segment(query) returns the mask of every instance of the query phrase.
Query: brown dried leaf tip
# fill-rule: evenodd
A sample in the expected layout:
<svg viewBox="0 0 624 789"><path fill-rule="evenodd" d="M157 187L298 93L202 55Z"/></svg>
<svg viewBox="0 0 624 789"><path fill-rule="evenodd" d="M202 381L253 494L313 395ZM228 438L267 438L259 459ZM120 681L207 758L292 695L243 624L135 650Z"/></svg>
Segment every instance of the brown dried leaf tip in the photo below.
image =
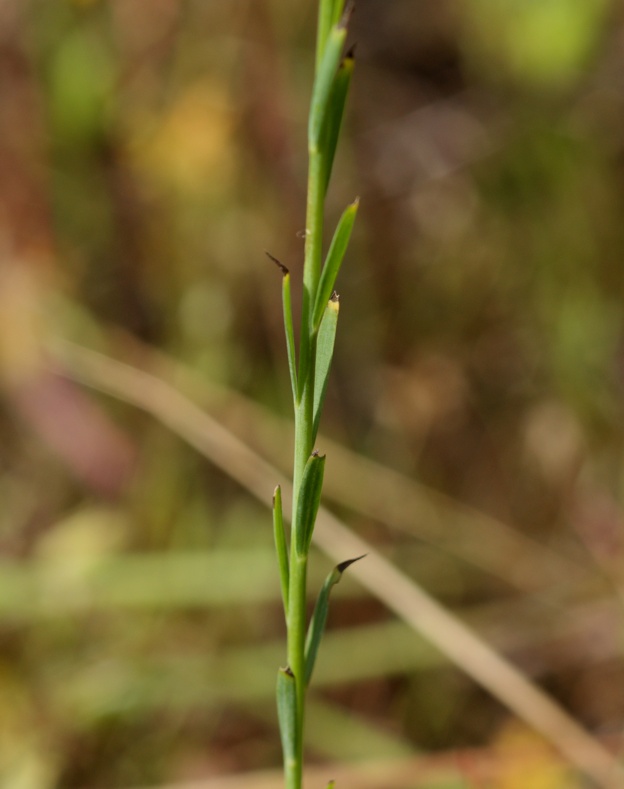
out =
<svg viewBox="0 0 624 789"><path fill-rule="evenodd" d="M272 254L265 250L265 253L268 258L278 266L284 276L289 275L289 269L284 265L275 257Z"/></svg>
<svg viewBox="0 0 624 789"><path fill-rule="evenodd" d="M342 574L349 566L358 561L366 557L367 553L352 559L346 560L338 564L337 567L338 571Z"/></svg>
<svg viewBox="0 0 624 789"><path fill-rule="evenodd" d="M352 15L355 8L355 0L348 0L343 13L342 17L339 22L338 25L339 28L347 28L349 24Z"/></svg>

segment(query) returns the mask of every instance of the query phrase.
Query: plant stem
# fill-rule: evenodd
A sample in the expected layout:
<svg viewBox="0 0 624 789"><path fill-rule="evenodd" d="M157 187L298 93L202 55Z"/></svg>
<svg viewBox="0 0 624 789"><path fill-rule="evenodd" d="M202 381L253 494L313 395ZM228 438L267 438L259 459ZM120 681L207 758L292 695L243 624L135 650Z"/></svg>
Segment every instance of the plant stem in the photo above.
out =
<svg viewBox="0 0 624 789"><path fill-rule="evenodd" d="M309 148L309 159L306 214L305 245L302 309L300 336L300 401L296 410L295 419L300 418L300 429L298 433L296 423L294 473L295 503L298 490L297 484L311 450L314 438L312 430L314 368L314 343L315 337L311 329L314 303L320 277L322 248L324 204L325 193L324 186L324 164L322 154L317 149Z"/></svg>
<svg viewBox="0 0 624 789"><path fill-rule="evenodd" d="M295 677L296 695L296 740L295 763L286 769L286 789L300 789L302 777L303 759L303 729L305 709L305 666L304 655L306 626L307 557L294 557L294 550L291 562L291 579L289 597L288 638L288 659L289 665Z"/></svg>
<svg viewBox="0 0 624 789"><path fill-rule="evenodd" d="M351 228L346 220L342 222L337 249L325 274L322 300L327 302L323 308L317 304L321 276L325 194L348 85L344 68L337 77L347 29L337 22L344 7L344 0L320 0L316 71L308 127L308 175L301 325L299 335L299 357L296 374L289 280L284 280L284 314L294 399L295 440L294 444L292 522L288 564L282 560L280 572L283 586L288 637L287 652L288 665L278 673L278 712L282 736L286 789L301 789L303 769L303 744L306 686L314 664L306 659L307 612L307 566L309 546L322 487L324 459L313 452L317 426L327 382L337 319L337 298L330 297ZM322 623L310 636L315 658L322 627ZM274 511L274 522L279 526L282 516L280 511ZM355 212L352 208L347 220L352 223ZM322 622L326 614L326 594L324 599ZM286 279L289 272L278 262ZM282 550L278 531L278 554ZM317 342L320 356L317 370ZM274 507L282 505L279 496Z"/></svg>
<svg viewBox="0 0 624 789"><path fill-rule="evenodd" d="M313 450L314 434L313 406L314 402L314 363L316 351L316 338L311 329L313 306L320 276L321 264L324 201L323 158L318 151L311 150L309 160L304 271L303 278L303 303L300 336L300 372L304 377L300 381L300 400L295 405L295 435L293 489L293 525L297 529L297 506L304 467ZM294 538L291 542L290 577L288 620L288 664L295 677L297 709L296 761L291 767L286 766L286 789L300 789L302 776L306 681L305 676L305 655L307 584L307 555L299 556L296 551Z"/></svg>
<svg viewBox="0 0 624 789"><path fill-rule="evenodd" d="M324 182L324 158L321 152L315 147L309 147L309 163L306 222L306 238L304 268L304 309L302 317L302 331L310 332L310 313L312 306L311 300L316 293L320 276L323 229L323 214L325 193Z"/></svg>

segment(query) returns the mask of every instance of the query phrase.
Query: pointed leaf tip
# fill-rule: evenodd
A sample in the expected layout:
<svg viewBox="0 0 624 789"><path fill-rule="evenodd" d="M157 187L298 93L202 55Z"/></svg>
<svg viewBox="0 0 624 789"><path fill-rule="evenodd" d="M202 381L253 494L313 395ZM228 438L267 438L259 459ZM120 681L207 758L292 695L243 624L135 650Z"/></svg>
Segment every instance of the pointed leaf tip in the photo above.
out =
<svg viewBox="0 0 624 789"><path fill-rule="evenodd" d="M352 559L346 560L338 564L336 568L341 575L347 568L354 563L366 557L367 553L359 556Z"/></svg>
<svg viewBox="0 0 624 789"><path fill-rule="evenodd" d="M289 275L289 269L283 264L277 258L267 251L265 250L266 256L273 262L274 262L281 271L284 276Z"/></svg>
<svg viewBox="0 0 624 789"><path fill-rule="evenodd" d="M339 583L345 570L352 564L365 556L365 554L355 558L344 561L339 564L329 573L319 594L306 636L305 654L306 660L306 684L309 684L313 671L319 647L325 627L328 612L330 592L334 585Z"/></svg>
<svg viewBox="0 0 624 789"><path fill-rule="evenodd" d="M343 14L338 24L338 28L347 28L355 8L355 0L348 0L345 6Z"/></svg>

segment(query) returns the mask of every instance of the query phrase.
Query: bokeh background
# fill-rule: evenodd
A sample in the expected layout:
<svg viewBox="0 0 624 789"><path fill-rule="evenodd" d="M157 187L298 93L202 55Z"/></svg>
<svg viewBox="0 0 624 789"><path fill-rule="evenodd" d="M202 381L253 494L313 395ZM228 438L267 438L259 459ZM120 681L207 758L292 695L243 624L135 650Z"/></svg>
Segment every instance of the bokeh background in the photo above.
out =
<svg viewBox="0 0 624 789"><path fill-rule="evenodd" d="M284 635L268 510L188 442L198 421L193 402L283 471L288 471L290 406L278 274L263 253L268 249L301 277L306 172L305 133L313 55L315 4L312 0L1 0L0 22L0 784L8 789L124 789L173 785L256 786L235 777L255 770L270 781L281 760L272 696ZM623 722L622 597L624 449L624 12L609 0L358 0L349 40L356 45L356 72L327 213L330 226L356 194L362 201L353 241L339 281L342 316L322 433L352 453L327 451L327 502L330 508L542 687L598 738L617 750ZM419 760L397 786L550 789L582 785L552 748L357 584L345 578L337 592L310 706L309 763ZM332 564L315 552L310 586L317 589Z"/></svg>

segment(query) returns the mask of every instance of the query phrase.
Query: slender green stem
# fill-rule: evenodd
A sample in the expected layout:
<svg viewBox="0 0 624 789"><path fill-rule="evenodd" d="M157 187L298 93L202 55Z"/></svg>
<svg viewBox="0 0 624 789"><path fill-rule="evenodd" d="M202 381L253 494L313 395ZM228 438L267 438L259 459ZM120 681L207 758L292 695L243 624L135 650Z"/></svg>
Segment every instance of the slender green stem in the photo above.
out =
<svg viewBox="0 0 624 789"><path fill-rule="evenodd" d="M288 659L289 665L295 677L296 697L296 759L292 769L286 771L286 789L300 789L303 763L303 734L305 711L305 653L306 619L307 556L295 558L293 551L293 560L291 566L289 601L288 634Z"/></svg>
<svg viewBox="0 0 624 789"><path fill-rule="evenodd" d="M302 782L302 758L296 758L294 759L287 759L284 764L285 782L285 789L300 789Z"/></svg>
<svg viewBox="0 0 624 789"><path fill-rule="evenodd" d="M293 535L298 527L297 507L304 468L313 450L314 432L314 368L316 337L311 328L313 306L320 277L322 244L324 195L322 156L317 152L311 152L309 166L303 293L303 303L300 340L299 400L295 408L295 436L293 490ZM286 771L286 789L300 789L303 758L303 731L305 712L305 695L306 689L305 662L307 565L307 556L298 556L296 550L296 540L291 538L290 581L287 629L288 633L288 664L295 677L297 709L296 764Z"/></svg>
<svg viewBox="0 0 624 789"><path fill-rule="evenodd" d="M321 272L324 202L324 187L323 183L324 165L322 153L312 148L309 152L309 163L306 220L306 232L303 281L303 291L300 342L299 379L299 398L301 403L305 398L306 392L311 396L313 377L310 368L314 359L313 347L314 337L311 327L315 299ZM303 460L304 465L308 455ZM310 435L310 442L314 439Z"/></svg>
<svg viewBox="0 0 624 789"><path fill-rule="evenodd" d="M304 290L309 298L316 293L320 276L323 230L323 214L325 193L323 181L324 170L323 153L312 147L309 152L309 165L306 228L306 240L304 270ZM304 327L309 331L309 321ZM308 307L310 311L312 306L308 301Z"/></svg>
<svg viewBox="0 0 624 789"><path fill-rule="evenodd" d="M345 24L338 24L345 0L320 0L316 74L310 110L308 151L309 157L301 324L300 328L298 370L294 375L295 357L290 304L289 279L286 283L284 311L295 408L295 444L294 449L292 519L289 561L285 561L279 526L279 510L275 510L278 553L282 552L280 576L288 588L284 593L288 639L287 652L288 666L278 673L278 708L283 741L286 789L301 789L303 768L303 742L306 689L323 624L316 625L310 662L306 667L307 605L307 565L310 540L321 493L324 462L322 456L312 455L333 344L322 334L319 348L321 381L317 383L317 344L321 319L327 305L316 304L331 299L324 286L322 299L318 293L321 280L324 206L328 178L347 89L336 76L346 33ZM337 275L348 238L338 237L345 242L331 260L331 284ZM333 330L337 316L337 304L332 304Z"/></svg>
<svg viewBox="0 0 624 789"><path fill-rule="evenodd" d="M313 382L314 378L313 373L302 384L301 400L295 410L295 446L293 488L293 508L291 540L289 602L287 622L288 640L288 663L295 677L296 693L296 718L297 722L296 745L296 763L291 770L286 770L286 789L300 789L301 785L303 758L303 733L305 713L305 656L307 581L307 555L297 556L295 535L298 527L297 505L301 488L301 481L306 463L312 451L313 399Z"/></svg>

